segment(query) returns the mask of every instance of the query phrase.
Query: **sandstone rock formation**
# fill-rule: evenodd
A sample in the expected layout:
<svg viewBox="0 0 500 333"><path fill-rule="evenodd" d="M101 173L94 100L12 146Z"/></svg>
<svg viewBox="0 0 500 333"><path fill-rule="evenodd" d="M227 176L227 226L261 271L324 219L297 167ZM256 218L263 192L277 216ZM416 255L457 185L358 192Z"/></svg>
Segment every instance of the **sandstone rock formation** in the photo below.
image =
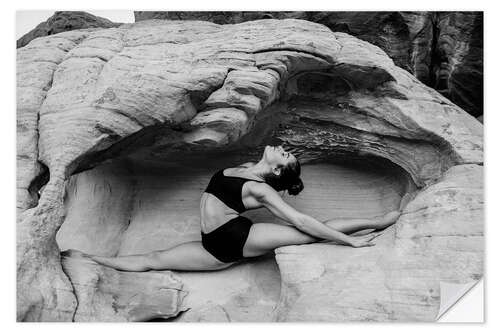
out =
<svg viewBox="0 0 500 333"><path fill-rule="evenodd" d="M136 21L155 19L180 20L200 20L213 22L219 24L233 24L262 19L280 19L291 18L308 20L326 25L333 31L345 32L367 41L380 47L393 59L396 64L413 74L420 80L438 91L476 117L483 115L483 12L288 12L284 11L278 12L180 12L134 11ZM69 11L60 11L18 40L17 47L22 47L35 38L71 30L86 28L100 28L115 27L121 25L85 12Z"/></svg>
<svg viewBox="0 0 500 333"><path fill-rule="evenodd" d="M73 30L95 28L109 28L118 26L122 23L115 23L105 18L99 17L83 11L56 11L53 15L44 22L41 23L17 40L17 48L25 46L32 40L36 38Z"/></svg>
<svg viewBox="0 0 500 333"><path fill-rule="evenodd" d="M276 259L279 264L282 281L281 299L278 307L277 320L284 321L428 321L435 318L440 304L439 280L459 283L478 280L482 274L483 240L483 187L478 180L483 178L481 165L461 165L450 168L443 176L441 181L422 190L408 205L399 221L384 234L374 249L366 248L358 251L348 247L334 247L323 244L284 247L276 250Z"/></svg>
<svg viewBox="0 0 500 333"><path fill-rule="evenodd" d="M386 52L396 64L413 74L421 81L438 91L476 117L483 114L483 12L352 12L202 12L180 12L136 11L135 16L136 21L152 19L183 20L200 20L213 22L219 24L232 24L261 19L276 19L295 18L323 24L335 32L345 32L376 45Z"/></svg>
<svg viewBox="0 0 500 333"><path fill-rule="evenodd" d="M195 163L192 158L184 161L182 156L169 163L144 163L134 158L114 161L75 175L68 181L66 203L68 213L57 235L57 242L61 250L76 248L88 253L111 256L142 253L168 248L185 242L200 240L199 198L215 169L241 162L230 153L222 156L199 157ZM288 197L284 198L303 212L324 220L335 218L354 218L378 216L397 208L404 194L415 191L410 178L395 166L353 162L340 164L336 163L322 163L303 166L303 177L306 187L299 197ZM188 293L183 302L188 310L175 320L188 321L270 321L274 319L273 310L280 298L280 273L273 255L249 261L220 272L196 273L176 272ZM266 210L245 211L245 215L257 223L262 222L280 222ZM359 207L359 202L364 202L363 207Z"/></svg>
<svg viewBox="0 0 500 333"><path fill-rule="evenodd" d="M181 280L185 298L174 292L160 299L168 304L157 317L163 318L184 311L176 320L186 321L341 320L433 320L437 313L439 281L469 282L482 276L482 125L466 112L395 64L380 48L344 33L333 32L324 26L301 20L267 20L228 25L201 22L152 20L92 31L73 31L36 39L18 50L18 212L18 320L96 320L95 314L100 308L104 320L156 319L152 315L134 317L127 295L112 303L107 295L116 293L115 284L107 281L134 282L113 271L70 258L60 262L59 250L72 248L100 255L136 254L169 247L185 241L199 239L198 199L215 169L258 158L265 143L281 143L294 150L302 162L306 189L298 198L285 198L303 211L319 218L374 217L400 206L405 209L402 217L377 246L365 251L325 243L276 249L276 263L273 256L249 261L225 271L205 273L185 272L138 273L148 292L166 283L169 288ZM268 213L247 212L257 222L275 222ZM156 309L159 300L144 298L139 308ZM105 280L96 294L89 292L94 284L93 275ZM115 303L121 310L108 316ZM344 288L357 288L357 292L343 293Z"/></svg>
<svg viewBox="0 0 500 333"><path fill-rule="evenodd" d="M433 80L433 87L444 95L476 117L483 116L483 13L467 12L458 12L456 13L442 13L437 17L436 24L438 34L435 53L433 64L434 75Z"/></svg>
<svg viewBox="0 0 500 333"><path fill-rule="evenodd" d="M78 306L73 318L74 321L97 321L101 322L110 321L146 321L152 319L167 319L178 315L182 308L185 293L182 282L175 278L174 274L163 272L122 272L99 265L90 259L68 253L63 253L62 264L64 271L69 277L74 288L75 295L78 301Z"/></svg>

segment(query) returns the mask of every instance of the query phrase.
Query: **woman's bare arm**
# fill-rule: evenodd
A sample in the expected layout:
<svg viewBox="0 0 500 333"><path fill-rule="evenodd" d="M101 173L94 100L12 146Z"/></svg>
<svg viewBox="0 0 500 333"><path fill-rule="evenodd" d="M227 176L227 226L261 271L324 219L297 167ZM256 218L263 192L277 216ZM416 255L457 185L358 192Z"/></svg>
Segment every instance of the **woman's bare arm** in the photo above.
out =
<svg viewBox="0 0 500 333"><path fill-rule="evenodd" d="M368 235L357 237L350 236L331 228L312 217L298 211L284 201L276 191L266 184L256 184L251 190L256 199L260 202L277 217L291 223L300 230L312 236L356 247L368 246L375 245L370 241L378 235L376 234Z"/></svg>

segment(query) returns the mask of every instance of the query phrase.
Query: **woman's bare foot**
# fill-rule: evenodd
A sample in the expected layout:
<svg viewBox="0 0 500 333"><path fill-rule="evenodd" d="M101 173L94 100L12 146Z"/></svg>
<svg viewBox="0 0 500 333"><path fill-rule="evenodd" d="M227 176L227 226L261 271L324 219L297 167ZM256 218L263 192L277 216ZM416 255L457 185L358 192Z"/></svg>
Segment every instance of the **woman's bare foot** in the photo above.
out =
<svg viewBox="0 0 500 333"><path fill-rule="evenodd" d="M402 212L398 210L396 210L388 213L381 217L378 223L376 224L378 225L377 229L384 229L393 224L397 221L400 216Z"/></svg>

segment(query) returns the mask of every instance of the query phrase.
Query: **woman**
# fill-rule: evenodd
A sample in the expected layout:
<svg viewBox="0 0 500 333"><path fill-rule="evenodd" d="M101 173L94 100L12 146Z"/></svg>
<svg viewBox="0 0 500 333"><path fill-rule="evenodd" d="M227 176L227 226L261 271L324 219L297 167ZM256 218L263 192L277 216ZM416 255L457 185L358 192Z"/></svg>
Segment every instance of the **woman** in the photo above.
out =
<svg viewBox="0 0 500 333"><path fill-rule="evenodd" d="M332 220L324 223L298 211L284 201L277 192L287 190L290 195L298 195L304 187L300 177L300 164L296 157L281 147L266 146L261 160L257 163L246 163L238 167L219 170L212 178L201 198L200 208L201 212L201 230L202 240L185 243L166 250L157 251L146 254L114 257L88 256L97 263L125 271L170 270L217 270L225 268L245 258L260 256L282 246L303 244L326 240L354 247L362 247L375 245L372 241L380 233L371 233L361 236L350 236L346 234L366 229L382 229L394 223L401 213L396 210L378 219ZM265 207L277 217L290 223L292 225L281 225L270 223L253 223L247 218L240 215L243 211Z"/></svg>

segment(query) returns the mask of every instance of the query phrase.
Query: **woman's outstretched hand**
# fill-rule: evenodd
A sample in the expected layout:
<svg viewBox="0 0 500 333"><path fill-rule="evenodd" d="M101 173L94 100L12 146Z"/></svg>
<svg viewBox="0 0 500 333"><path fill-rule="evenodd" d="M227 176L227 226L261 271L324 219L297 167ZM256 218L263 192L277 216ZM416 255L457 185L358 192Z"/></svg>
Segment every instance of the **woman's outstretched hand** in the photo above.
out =
<svg viewBox="0 0 500 333"><path fill-rule="evenodd" d="M351 236L351 241L350 239L349 245L356 248L374 246L375 244L374 239L382 234L382 230L378 232L373 232L365 235L359 236Z"/></svg>

